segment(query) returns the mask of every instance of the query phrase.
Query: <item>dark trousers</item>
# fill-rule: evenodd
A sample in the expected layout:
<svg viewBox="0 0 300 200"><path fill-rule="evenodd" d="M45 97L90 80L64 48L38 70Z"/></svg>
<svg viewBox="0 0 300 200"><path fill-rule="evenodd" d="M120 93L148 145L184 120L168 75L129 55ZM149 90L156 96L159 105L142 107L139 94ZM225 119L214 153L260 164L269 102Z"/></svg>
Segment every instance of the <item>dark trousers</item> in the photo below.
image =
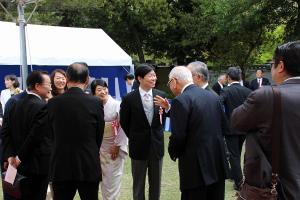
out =
<svg viewBox="0 0 300 200"><path fill-rule="evenodd" d="M56 200L73 200L77 190L78 190L79 195L81 200L98 200L98 196L99 182L75 181L53 181L52 184L54 195L53 199Z"/></svg>
<svg viewBox="0 0 300 200"><path fill-rule="evenodd" d="M231 174L235 184L238 187L241 183L243 179L243 175L241 167L241 154L242 148L245 138L245 136L241 135L226 135L225 137L227 145L227 147L230 153L229 159L231 170Z"/></svg>
<svg viewBox="0 0 300 200"><path fill-rule="evenodd" d="M225 188L225 180L223 180L218 182L207 186L199 187L194 189L182 190L181 196L181 200L224 200Z"/></svg>
<svg viewBox="0 0 300 200"><path fill-rule="evenodd" d="M29 176L25 176L27 177L21 181L21 190L22 196L21 200L45 200L47 191L48 183L48 176L46 175L33 175Z"/></svg>
<svg viewBox="0 0 300 200"><path fill-rule="evenodd" d="M154 151L150 151L150 155L148 160L135 160L131 159L132 174L133 180L133 199L136 200L145 200L145 182L147 171L148 168L148 172L149 192L149 200L159 200L160 198L161 181L162 165L162 159L158 159L153 152Z"/></svg>

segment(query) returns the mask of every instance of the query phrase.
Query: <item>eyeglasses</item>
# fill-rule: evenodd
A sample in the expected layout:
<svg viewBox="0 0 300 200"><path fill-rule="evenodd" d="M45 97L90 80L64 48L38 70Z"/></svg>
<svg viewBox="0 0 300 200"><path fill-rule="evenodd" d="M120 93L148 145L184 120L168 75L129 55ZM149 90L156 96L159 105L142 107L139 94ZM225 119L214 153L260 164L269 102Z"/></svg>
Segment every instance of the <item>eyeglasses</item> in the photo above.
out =
<svg viewBox="0 0 300 200"><path fill-rule="evenodd" d="M167 86L169 87L171 83L175 78L172 78L168 81Z"/></svg>

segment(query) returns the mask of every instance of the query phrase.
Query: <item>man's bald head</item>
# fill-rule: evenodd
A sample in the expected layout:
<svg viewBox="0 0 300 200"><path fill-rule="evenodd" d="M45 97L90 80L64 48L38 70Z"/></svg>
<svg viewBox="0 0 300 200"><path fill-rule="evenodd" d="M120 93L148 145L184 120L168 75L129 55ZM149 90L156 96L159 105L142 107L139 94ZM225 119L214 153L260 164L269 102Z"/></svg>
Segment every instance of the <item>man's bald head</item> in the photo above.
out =
<svg viewBox="0 0 300 200"><path fill-rule="evenodd" d="M83 62L76 62L72 64L67 68L66 74L68 81L76 83L82 83L82 84L86 83L89 77L89 72L87 64Z"/></svg>

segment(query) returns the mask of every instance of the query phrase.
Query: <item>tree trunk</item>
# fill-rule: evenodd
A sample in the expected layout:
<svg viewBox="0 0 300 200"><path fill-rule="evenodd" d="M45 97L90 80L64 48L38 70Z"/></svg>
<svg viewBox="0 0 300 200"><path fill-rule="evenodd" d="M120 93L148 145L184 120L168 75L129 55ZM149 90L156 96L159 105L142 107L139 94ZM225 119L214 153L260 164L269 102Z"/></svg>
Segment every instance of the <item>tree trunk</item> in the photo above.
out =
<svg viewBox="0 0 300 200"><path fill-rule="evenodd" d="M298 5L298 10L296 22L295 26L294 37L295 39L299 39L300 37L300 0L297 0L296 2Z"/></svg>
<svg viewBox="0 0 300 200"><path fill-rule="evenodd" d="M145 63L144 53L143 50L143 46L141 40L139 36L139 34L135 26L132 22L128 13L128 10L131 5L130 6L130 1L124 1L124 17L127 24L133 36L133 42L135 45L135 51L138 55L140 64L141 63Z"/></svg>
<svg viewBox="0 0 300 200"><path fill-rule="evenodd" d="M135 27L134 26L130 26L134 39L135 43L134 41L135 45L135 48L139 58L139 62L141 63L145 63L144 53L143 50L142 43L141 43L139 35Z"/></svg>

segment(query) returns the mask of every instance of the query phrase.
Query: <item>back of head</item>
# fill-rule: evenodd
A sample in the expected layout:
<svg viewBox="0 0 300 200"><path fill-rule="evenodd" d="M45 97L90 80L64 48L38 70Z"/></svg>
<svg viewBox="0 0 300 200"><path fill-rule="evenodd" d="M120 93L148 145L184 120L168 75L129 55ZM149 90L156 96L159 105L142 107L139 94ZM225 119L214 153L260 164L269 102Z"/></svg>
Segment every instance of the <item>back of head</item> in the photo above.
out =
<svg viewBox="0 0 300 200"><path fill-rule="evenodd" d="M28 90L30 91L35 89L36 84L43 84L44 80L43 75L48 75L48 72L44 71L32 71L28 76L26 82Z"/></svg>
<svg viewBox="0 0 300 200"><path fill-rule="evenodd" d="M141 64L135 71L135 77L136 81L138 81L138 77L143 78L144 78L146 74L147 74L153 70L155 69L150 65L148 64Z"/></svg>
<svg viewBox="0 0 300 200"><path fill-rule="evenodd" d="M127 80L133 80L134 79L134 75L130 73L129 73L125 75L124 78L125 82Z"/></svg>
<svg viewBox="0 0 300 200"><path fill-rule="evenodd" d="M300 76L300 39L299 41L295 41L286 43L276 48L274 56L275 66L276 67L281 60L284 63L285 69L287 73L288 74L293 77L296 76Z"/></svg>
<svg viewBox="0 0 300 200"><path fill-rule="evenodd" d="M191 71L184 66L177 66L173 68L169 74L169 79L174 78L178 80L180 82L188 83L192 83L193 81L192 75Z"/></svg>
<svg viewBox="0 0 300 200"><path fill-rule="evenodd" d="M83 84L87 82L89 75L88 65L86 63L82 62L76 62L72 64L67 68L66 75L69 82L79 83Z"/></svg>
<svg viewBox="0 0 300 200"><path fill-rule="evenodd" d="M208 81L209 79L209 72L206 64L202 62L198 61L194 61L196 62L192 62L187 65L187 66L192 72L192 74L202 74L205 81Z"/></svg>
<svg viewBox="0 0 300 200"><path fill-rule="evenodd" d="M241 70L239 68L235 67L229 67L227 71L227 76L233 81L240 81L241 75Z"/></svg>

